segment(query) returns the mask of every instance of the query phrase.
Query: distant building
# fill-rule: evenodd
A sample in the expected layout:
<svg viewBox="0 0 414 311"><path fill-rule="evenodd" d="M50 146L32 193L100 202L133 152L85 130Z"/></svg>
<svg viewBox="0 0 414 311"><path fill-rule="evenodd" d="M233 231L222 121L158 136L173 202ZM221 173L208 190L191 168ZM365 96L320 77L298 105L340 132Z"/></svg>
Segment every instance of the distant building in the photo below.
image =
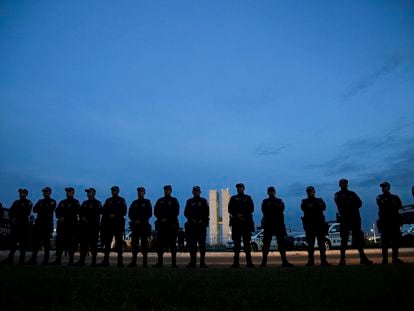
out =
<svg viewBox="0 0 414 311"><path fill-rule="evenodd" d="M209 193L210 222L209 229L209 244L212 245L225 244L230 237L231 233L229 225L229 221L228 204L231 196L228 188L219 190L210 190Z"/></svg>

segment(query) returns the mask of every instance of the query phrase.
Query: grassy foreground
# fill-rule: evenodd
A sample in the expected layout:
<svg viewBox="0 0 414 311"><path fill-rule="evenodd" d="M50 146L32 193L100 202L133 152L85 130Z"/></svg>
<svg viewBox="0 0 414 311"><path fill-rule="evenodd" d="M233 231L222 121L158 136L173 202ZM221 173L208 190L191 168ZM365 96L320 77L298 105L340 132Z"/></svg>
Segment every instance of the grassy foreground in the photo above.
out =
<svg viewBox="0 0 414 311"><path fill-rule="evenodd" d="M406 264L399 266L355 266L320 268L299 267L291 269L272 268L260 269L249 269L211 268L203 270L172 269L167 267L161 270L149 269L85 268L0 266L0 310L253 310L381 310L392 309L409 310L414 304L414 265Z"/></svg>

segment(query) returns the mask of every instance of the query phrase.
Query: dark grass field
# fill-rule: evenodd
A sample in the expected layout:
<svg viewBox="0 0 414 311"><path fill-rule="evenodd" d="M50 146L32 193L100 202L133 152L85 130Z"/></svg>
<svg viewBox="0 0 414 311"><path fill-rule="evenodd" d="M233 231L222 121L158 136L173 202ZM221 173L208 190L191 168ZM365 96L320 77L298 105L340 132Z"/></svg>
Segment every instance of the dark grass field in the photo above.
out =
<svg viewBox="0 0 414 311"><path fill-rule="evenodd" d="M168 267L158 270L151 268L146 269L88 268L0 266L1 291L0 310L412 310L414 306L414 264L406 264L398 266L354 266L321 268L317 267L312 268L302 267L284 269L280 268L250 269L211 268L203 270L172 269Z"/></svg>

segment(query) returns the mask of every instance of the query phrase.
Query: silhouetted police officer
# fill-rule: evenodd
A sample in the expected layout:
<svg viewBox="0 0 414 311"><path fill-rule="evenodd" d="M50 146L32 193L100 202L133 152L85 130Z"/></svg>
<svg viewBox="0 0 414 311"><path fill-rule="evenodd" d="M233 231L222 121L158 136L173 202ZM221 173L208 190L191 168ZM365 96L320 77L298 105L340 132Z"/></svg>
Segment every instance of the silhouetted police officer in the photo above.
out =
<svg viewBox="0 0 414 311"><path fill-rule="evenodd" d="M99 237L99 233L100 217L102 210L102 205L100 201L95 198L96 192L95 188L90 188L85 190L88 199L83 202L78 211L79 222L78 229L78 238L80 245L80 256L79 260L76 264L76 266L85 266L85 259L88 252L90 250L92 255L91 266L96 266L97 248L97 244Z"/></svg>
<svg viewBox="0 0 414 311"><path fill-rule="evenodd" d="M76 235L76 231L78 222L77 214L80 207L80 202L74 198L75 190L72 186L65 188L66 195L66 199L60 201L55 211L56 216L57 220L56 253L56 259L51 265L61 265L61 259L63 251L67 251L69 255L69 261L68 265L74 265L74 254L77 247Z"/></svg>
<svg viewBox="0 0 414 311"><path fill-rule="evenodd" d="M18 200L14 201L9 211L9 216L11 228L11 233L10 237L11 241L9 254L6 260L2 261L5 263L12 264L14 263L14 255L17 248L17 244L19 244L20 252L19 264L24 264L26 250L27 246L27 242L29 230L29 217L31 213L32 209L32 202L27 199L28 191L27 189L18 189L19 196Z"/></svg>
<svg viewBox="0 0 414 311"><path fill-rule="evenodd" d="M148 239L151 233L151 226L149 220L152 216L152 206L150 200L145 199L145 187L138 187L137 190L138 199L133 201L129 209L128 216L130 220L130 228L132 232L131 238L132 254L132 260L128 267L137 267L137 256L139 248L139 242L141 239L141 249L143 256L143 267L146 268L147 266L148 250Z"/></svg>
<svg viewBox="0 0 414 311"><path fill-rule="evenodd" d="M376 200L379 210L379 214L378 227L381 237L383 264L388 264L388 247L391 246L392 250L392 262L396 265L404 262L398 258L399 248L399 244L401 236L400 227L402 223L401 215L398 210L402 209L402 204L400 199L397 195L391 194L390 190L391 186L388 182L382 182L380 186L382 190L383 194L378 195Z"/></svg>
<svg viewBox="0 0 414 311"><path fill-rule="evenodd" d="M342 178L339 182L340 191L336 192L334 197L338 212L338 220L340 224L340 230L341 242L340 251L341 255L339 265L346 265L345 256L350 232L352 232L353 245L358 249L361 264L372 264L373 262L366 257L363 248L364 239L361 227L361 219L359 210L362 206L362 202L359 197L355 192L348 190L348 180Z"/></svg>
<svg viewBox="0 0 414 311"><path fill-rule="evenodd" d="M186 267L192 268L196 268L197 246L198 243L200 254L200 268L206 268L205 260L206 246L206 232L209 222L209 207L206 199L201 197L201 188L198 186L194 186L192 191L193 195L193 198L188 199L186 203L184 214L187 219L185 226L185 231L189 248L190 256L190 262Z"/></svg>
<svg viewBox="0 0 414 311"><path fill-rule="evenodd" d="M286 255L286 238L287 234L284 219L284 213L285 205L282 199L276 197L276 188L272 186L267 188L267 192L269 197L263 200L262 204L262 208L263 218L262 223L264 231L263 242L263 256L262 260L261 267L266 267L267 263L267 259L272 238L275 233L279 252L280 253L283 267L292 267L293 265L288 262Z"/></svg>
<svg viewBox="0 0 414 311"><path fill-rule="evenodd" d="M228 206L228 210L230 217L230 225L232 228L232 237L234 244L234 261L232 267L239 267L239 255L241 248L241 239L243 238L244 249L246 256L246 267L254 267L252 262L250 250L251 232L254 231L254 224L252 214L254 210L254 206L252 198L248 195L244 194L245 186L241 183L236 184L237 194L231 197Z"/></svg>
<svg viewBox="0 0 414 311"><path fill-rule="evenodd" d="M37 263L37 256L42 244L44 248L44 258L41 265L47 265L49 262L50 247L50 243L51 235L53 231L53 217L56 207L56 202L51 196L52 190L49 186L42 189L44 199L39 200L33 207L33 212L38 214L35 222L33 234L33 251L32 256L28 263L33 265Z"/></svg>
<svg viewBox="0 0 414 311"><path fill-rule="evenodd" d="M172 190L171 184L164 186L164 197L157 200L154 209L154 214L157 219L155 223L155 227L157 232L157 245L158 261L153 267L157 268L163 266L163 254L166 247L169 247L171 253L172 267L176 268L176 256L177 248L176 244L179 225L178 221L179 209L179 203L177 199L171 196Z"/></svg>
<svg viewBox="0 0 414 311"><path fill-rule="evenodd" d="M108 198L105 202L103 206L102 213L102 236L105 248L104 252L104 258L100 266L109 266L109 256L111 249L111 242L115 236L115 244L116 250L118 254L117 267L123 267L123 261L122 257L123 249L123 236L125 229L125 216L127 212L127 207L125 199L119 196L119 192L120 190L118 186L111 187L112 197Z"/></svg>
<svg viewBox="0 0 414 311"><path fill-rule="evenodd" d="M317 238L319 249L320 250L321 266L328 266L330 265L326 258L325 236L327 231L324 213L326 209L326 205L324 201L320 198L315 197L315 189L312 185L306 188L307 198L302 200L301 207L302 211L304 212L304 216L302 217L303 225L306 235L306 239L308 246L308 261L306 266L314 266L314 250L315 238Z"/></svg>

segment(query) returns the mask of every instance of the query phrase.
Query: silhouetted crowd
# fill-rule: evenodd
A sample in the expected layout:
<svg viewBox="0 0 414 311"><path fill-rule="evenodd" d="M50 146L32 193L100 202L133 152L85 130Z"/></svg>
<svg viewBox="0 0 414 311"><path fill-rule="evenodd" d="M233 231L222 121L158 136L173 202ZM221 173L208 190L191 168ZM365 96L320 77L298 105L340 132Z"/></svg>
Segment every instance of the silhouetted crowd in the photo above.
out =
<svg viewBox="0 0 414 311"><path fill-rule="evenodd" d="M104 204L95 198L96 190L91 188L85 190L87 198L82 204L74 196L76 190L72 187L65 188L66 198L58 203L51 197L52 189L48 187L42 188L43 198L33 206L29 199L27 189L18 189L19 197L12 205L9 211L10 228L10 252L2 264L13 264L17 247L20 251L19 264L36 265L39 251L43 245L44 252L42 265L61 265L63 252L68 252L70 266L85 266L86 254L91 253L91 266L109 266L109 257L114 239L117 256L117 267L123 267L123 240L125 228L125 217L128 213L131 236L132 259L127 267L137 267L137 257L140 250L142 254L142 267L148 267L148 242L152 229L149 219L154 215L155 221L157 261L153 268L163 267L163 254L167 248L171 254L171 266L176 268L177 239L180 233L178 219L180 208L178 200L172 196L172 186L167 184L164 188L164 196L157 200L153 209L150 200L145 198L145 187L137 187L137 199L133 201L128 209L126 200L119 195L120 191L119 186L113 186L111 190L112 196L105 200ZM363 251L364 239L361 227L360 209L363 203L356 193L348 189L348 180L342 178L339 182L340 190L335 193L335 202L338 210L337 219L340 224L340 234L341 240L339 265L345 265L348 242L351 232L354 245L359 253L361 264L372 264ZM377 226L381 234L383 264L388 264L388 248L392 248L392 263L397 264L403 263L398 254L401 237L400 226L402 225L400 211L402 204L399 197L391 193L391 186L387 181L380 184L382 193L377 196L378 214ZM253 218L254 206L252 198L245 193L245 185L239 182L236 186L237 194L231 197L228 205L234 250L233 267L239 267L239 256L242 246L246 255L246 267L253 268L250 250L251 234L255 228ZM207 268L205 260L206 248L206 235L209 224L209 208L207 200L201 196L200 186L194 186L192 190L193 197L186 201L184 212L187 221L185 225L185 235L190 256L190 261L186 267L195 269L197 260L197 250L199 250L201 268ZM302 200L301 205L303 226L306 236L308 259L306 266L314 266L314 247L316 240L319 249L321 266L329 266L326 256L325 239L328 229L324 214L327 206L322 199L316 196L316 189L310 185L306 190L307 197ZM293 266L288 260L286 254L286 239L287 233L284 218L285 205L282 199L276 197L276 188L272 186L267 189L268 198L264 199L261 206L262 214L263 242L261 267L266 267L271 240L275 234L283 267ZM30 259L26 262L26 253L28 242L30 225L29 218L32 212L37 214L32 235L32 254ZM49 263L51 237L54 227L53 220L54 214L57 220L56 233L56 259ZM104 259L97 265L97 253L99 240L104 245ZM75 263L73 258L79 244L79 260ZM0 219L3 220L3 209L0 203ZM412 192L414 197L414 186Z"/></svg>

